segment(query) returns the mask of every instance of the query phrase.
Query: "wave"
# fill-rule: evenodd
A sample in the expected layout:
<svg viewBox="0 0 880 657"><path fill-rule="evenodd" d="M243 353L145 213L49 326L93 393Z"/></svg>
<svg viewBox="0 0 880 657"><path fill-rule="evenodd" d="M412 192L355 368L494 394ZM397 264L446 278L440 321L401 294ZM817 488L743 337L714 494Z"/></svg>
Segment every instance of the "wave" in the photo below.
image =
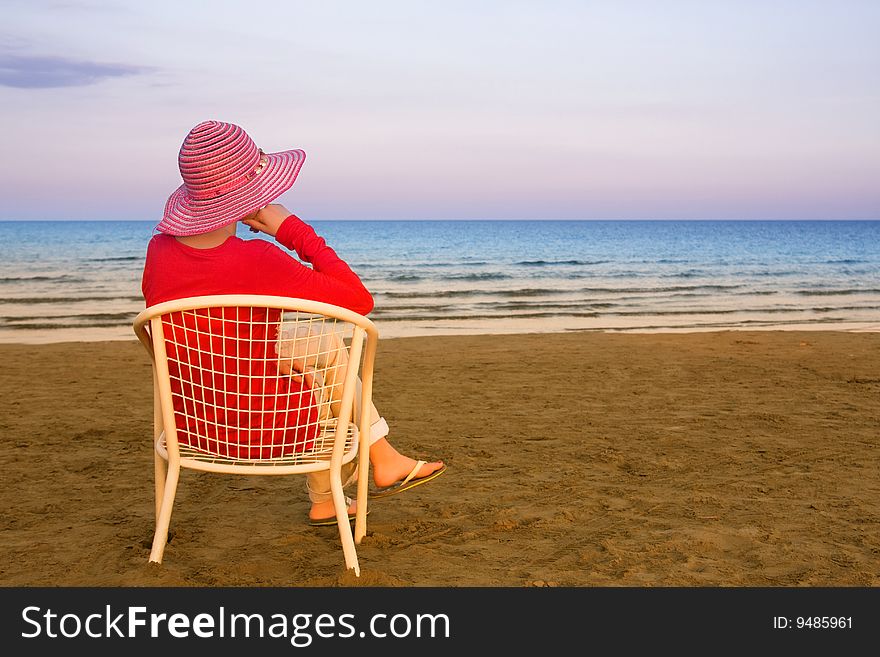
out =
<svg viewBox="0 0 880 657"><path fill-rule="evenodd" d="M533 312L531 313L523 313L513 316L502 314L473 313L463 314L428 314L410 315L390 316L381 318L383 322L418 321L445 320L485 320L489 319L493 320L516 319L544 318L557 317L600 317L600 313L588 313L584 312L570 313L548 312Z"/></svg>
<svg viewBox="0 0 880 657"><path fill-rule="evenodd" d="M500 280L511 279L512 276L498 272L483 272L485 273L465 274L458 274L439 277L444 280L471 281Z"/></svg>
<svg viewBox="0 0 880 657"><path fill-rule="evenodd" d="M400 282L414 282L424 280L422 276L415 275L409 274L398 274L387 277L385 280L388 280Z"/></svg>
<svg viewBox="0 0 880 657"><path fill-rule="evenodd" d="M377 308L375 314L383 321L417 321L441 319L453 320L484 319L522 319L548 317L660 317L749 315L753 316L770 315L779 316L809 313L827 313L861 311L880 312L880 306L797 307L793 306L746 308L729 308L707 307L664 309L651 306L639 307L624 303L582 304L548 304L521 302L505 303L483 303L464 308L450 305L422 307L416 306ZM751 320L737 320L738 323Z"/></svg>
<svg viewBox="0 0 880 657"><path fill-rule="evenodd" d="M742 327L775 327L779 326L839 323L847 320L840 318L808 318L804 319L793 319L787 320L783 319L765 320L739 320L731 322L695 322L683 324L657 324L607 328L599 327L592 329L570 328L564 330L571 332L588 330L593 331L600 331L605 330L623 333L633 331L674 329L679 330Z"/></svg>
<svg viewBox="0 0 880 657"><path fill-rule="evenodd" d="M710 279L718 275L705 269L691 269L669 273L659 273L656 271L645 269L643 270L628 270L612 271L601 275L605 277L619 279L634 279L655 278L668 279L695 278L702 277ZM593 275L587 272L581 272L578 274L569 274L569 277L574 278L579 277L584 278Z"/></svg>
<svg viewBox="0 0 880 657"><path fill-rule="evenodd" d="M396 299L445 298L454 298L476 296L505 297L537 297L582 294L641 294L682 292L704 297L709 292L727 291L744 287L740 285L691 285L652 287L587 287L567 289L563 288L523 288L492 290L441 290L400 292L396 291L379 291L374 293L375 297ZM776 290L775 291L756 292L753 294L775 294ZM752 292L739 292L736 294L752 294Z"/></svg>
<svg viewBox="0 0 880 657"><path fill-rule="evenodd" d="M46 275L24 276L20 276L0 277L0 283L14 283L23 282L46 281L60 281L80 283L85 282L85 279L75 277L68 274L62 274L53 276Z"/></svg>
<svg viewBox="0 0 880 657"><path fill-rule="evenodd" d="M419 292L374 292L372 296L381 298L404 299L429 298L440 298L463 297L471 296L479 294L487 294L485 292L474 290L440 290L442 291Z"/></svg>
<svg viewBox="0 0 880 657"><path fill-rule="evenodd" d="M445 304L432 304L430 305L405 305L383 306L377 306L371 311L370 316L375 317L390 315L401 312L424 311L429 309L434 311L461 310L460 306Z"/></svg>
<svg viewBox="0 0 880 657"><path fill-rule="evenodd" d="M847 322L847 318L837 317L807 318L794 318L788 319L781 317L772 319L745 319L710 321L696 321L666 324L661 323L637 324L624 327L609 327L597 326L591 329L577 328L566 328L565 331L583 331L587 330L625 332L635 330L653 330L674 329L678 330L737 327L766 327L794 325L825 324ZM433 322L468 320L486 321L499 320L505 318L492 315L474 315L460 316L426 315L416 318L406 317L382 319L387 322L404 321ZM517 315L517 318L528 319L548 319L565 315L550 314ZM578 315L587 318L599 319L600 316L593 314ZM646 314L644 319L649 319L652 315Z"/></svg>
<svg viewBox="0 0 880 657"><path fill-rule="evenodd" d="M430 262L415 264L409 263L405 266L413 266L417 268L423 268L430 269L435 268L468 267L491 266L495 266L491 263L484 261L461 261L459 262L438 262L434 263Z"/></svg>
<svg viewBox="0 0 880 657"><path fill-rule="evenodd" d="M563 289L541 288L522 288L518 289L494 292L490 294L497 294L502 296L519 297L537 297L558 295L570 293L570 291Z"/></svg>
<svg viewBox="0 0 880 657"><path fill-rule="evenodd" d="M365 276L361 277L366 281L379 281L404 282L408 283L426 280L437 281L463 281L474 282L511 279L512 276L498 272L485 272L483 273L459 274L454 274L432 277L427 277L415 274L395 274L381 277Z"/></svg>
<svg viewBox="0 0 880 657"><path fill-rule="evenodd" d="M72 324L66 323L32 322L28 323L4 324L0 324L0 328L7 330L19 330L23 331L38 330L52 330L94 328L104 328L127 327L131 325L131 322L125 321L109 321L95 321Z"/></svg>
<svg viewBox="0 0 880 657"><path fill-rule="evenodd" d="M485 261L468 261L464 260L455 262L437 262L415 263L411 262L401 263L350 263L351 268L355 271L366 269L388 270L392 271L396 269L407 268L423 269L482 266L489 266L493 264Z"/></svg>
<svg viewBox="0 0 880 657"><path fill-rule="evenodd" d="M38 316L7 318L0 318L0 329L7 330L26 331L30 330L100 328L104 328L130 326L137 313L102 313L64 316L50 316L42 317Z"/></svg>
<svg viewBox="0 0 880 657"><path fill-rule="evenodd" d="M554 261L538 260L532 261L520 261L513 264L523 266L557 266L561 265L570 266L586 266L602 264L605 264L611 261L603 260L590 261L582 260L556 260Z"/></svg>
<svg viewBox="0 0 880 657"><path fill-rule="evenodd" d="M0 317L0 324L5 328L13 328L29 322L51 322L55 325L68 326L74 322L76 326L93 325L88 322L131 322L137 314L136 312L120 312L118 313L90 313L67 315L38 316Z"/></svg>
<svg viewBox="0 0 880 657"><path fill-rule="evenodd" d="M606 314L610 315L639 316L656 315L660 316L671 315L718 315L739 313L755 315L768 314L788 314L810 312L830 312L850 310L875 310L879 308L871 307L829 307L825 308L811 307L768 307L764 308L745 308L727 309L715 308L668 310L656 310L649 308L642 309L635 311L614 311Z"/></svg>
<svg viewBox="0 0 880 657"><path fill-rule="evenodd" d="M90 262L117 262L140 261L145 261L145 256L121 256L119 257L115 257L93 258L86 261Z"/></svg>
<svg viewBox="0 0 880 657"><path fill-rule="evenodd" d="M489 302L474 304L474 307L488 310L507 311L514 311L538 309L547 310L568 310L573 312L579 310L586 310L593 311L601 309L605 310L623 305L618 303L558 303L530 302L520 301L518 302L495 303Z"/></svg>
<svg viewBox="0 0 880 657"><path fill-rule="evenodd" d="M821 289L799 290L795 291L794 293L801 296L833 296L842 295L865 294L875 294L880 293L880 288L846 288L842 289Z"/></svg>
<svg viewBox="0 0 880 657"><path fill-rule="evenodd" d="M398 299L433 299L458 298L476 296L503 297L543 297L577 293L579 290L573 290L542 288L520 288L507 290L478 290L474 289L456 290L442 290L411 292L377 292L373 295L381 298Z"/></svg>
<svg viewBox="0 0 880 657"><path fill-rule="evenodd" d="M113 302L121 301L130 302L143 302L143 296L114 296L110 297L96 296L89 296L85 297L25 297L21 298L11 297L0 297L0 304L65 304L96 301Z"/></svg>
<svg viewBox="0 0 880 657"><path fill-rule="evenodd" d="M718 291L738 289L745 286L738 284L699 284L697 285L683 285L652 287L616 287L612 288L604 287L592 287L580 288L580 292L593 293L643 293L666 292L684 292L704 290L711 290Z"/></svg>
<svg viewBox="0 0 880 657"><path fill-rule="evenodd" d="M860 310L875 311L880 311L880 306L836 306L834 307L814 307L809 309L813 311L825 313L825 312L846 311Z"/></svg>
<svg viewBox="0 0 880 657"><path fill-rule="evenodd" d="M452 320L510 320L572 317L576 318L631 317L682 317L686 316L703 317L711 317L737 314L748 311L721 309L691 310L674 310L658 311L645 309L643 310L602 312L585 310L581 311L536 310L529 312L519 312L512 316L509 312L438 313L430 312L383 316L380 321L387 322L404 322ZM803 309L791 309L788 313L798 312ZM748 320L737 320L738 323ZM787 314L783 311L778 314Z"/></svg>
<svg viewBox="0 0 880 657"><path fill-rule="evenodd" d="M448 314L432 312L382 316L381 321L386 322L444 320L510 320L546 318L566 318L638 317L721 316L747 313L758 314L777 314L782 315L800 313L809 310L804 308L747 310L741 309L695 309L662 311L646 308L632 311L616 310L610 312L586 311L535 310L531 312L521 312L511 315L508 309L499 309L498 313L487 312L455 313ZM738 323L762 320L737 320Z"/></svg>
<svg viewBox="0 0 880 657"><path fill-rule="evenodd" d="M415 299L456 298L476 296L525 297L541 297L577 293L579 290L572 290L545 288L521 288L506 290L479 290L475 289L453 290L440 290L409 292L398 292L394 291L373 293L375 297L394 299Z"/></svg>
<svg viewBox="0 0 880 657"><path fill-rule="evenodd" d="M738 275L754 276L763 278L772 277L786 277L790 276L803 275L804 271L787 270L782 271L770 271L748 272L738 272L733 275Z"/></svg>

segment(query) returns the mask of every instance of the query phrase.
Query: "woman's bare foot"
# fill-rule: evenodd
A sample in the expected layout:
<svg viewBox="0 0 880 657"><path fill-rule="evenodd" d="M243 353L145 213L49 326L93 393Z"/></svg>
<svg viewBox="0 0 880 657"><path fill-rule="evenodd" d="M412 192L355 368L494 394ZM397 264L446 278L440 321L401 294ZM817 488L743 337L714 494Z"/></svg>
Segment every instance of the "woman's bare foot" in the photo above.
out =
<svg viewBox="0 0 880 657"><path fill-rule="evenodd" d="M382 438L370 446L370 460L373 472L374 482L378 488L386 488L407 477L415 466L417 462L413 459L400 454L386 439ZM413 478L417 479L427 476L443 467L443 461L437 461L424 464Z"/></svg>
<svg viewBox="0 0 880 657"><path fill-rule="evenodd" d="M331 518L335 518L335 507L332 499L323 502L313 503L310 510L309 515L310 520L322 520ZM352 514L356 513L357 507L357 501L353 500L351 504L348 508L348 513Z"/></svg>

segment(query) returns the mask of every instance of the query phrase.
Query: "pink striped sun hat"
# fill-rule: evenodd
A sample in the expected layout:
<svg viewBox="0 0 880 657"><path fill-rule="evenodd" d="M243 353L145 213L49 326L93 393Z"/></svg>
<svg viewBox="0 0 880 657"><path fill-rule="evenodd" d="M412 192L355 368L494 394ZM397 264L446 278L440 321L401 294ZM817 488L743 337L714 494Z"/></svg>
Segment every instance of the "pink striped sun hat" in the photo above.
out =
<svg viewBox="0 0 880 657"><path fill-rule="evenodd" d="M183 184L170 196L165 206L163 218L156 228L160 232L176 236L201 234L235 222L270 203L292 186L305 159L305 152L299 149L267 154L260 149L242 128L234 124L207 120L197 125L189 132L180 149L178 161Z"/></svg>

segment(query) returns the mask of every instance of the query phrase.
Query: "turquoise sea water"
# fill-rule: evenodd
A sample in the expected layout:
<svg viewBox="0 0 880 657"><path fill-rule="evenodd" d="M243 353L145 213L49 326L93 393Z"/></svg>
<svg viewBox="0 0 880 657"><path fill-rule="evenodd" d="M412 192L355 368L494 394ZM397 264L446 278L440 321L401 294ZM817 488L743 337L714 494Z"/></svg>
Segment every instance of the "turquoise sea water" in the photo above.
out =
<svg viewBox="0 0 880 657"><path fill-rule="evenodd" d="M324 221L312 225L360 275L377 300L373 318L384 336L419 334L567 330L691 330L780 327L880 330L880 221L740 221ZM0 222L0 342L30 342L131 337L130 322L143 305L139 287L145 249L152 232L152 222ZM240 228L238 235L249 240L253 235Z"/></svg>

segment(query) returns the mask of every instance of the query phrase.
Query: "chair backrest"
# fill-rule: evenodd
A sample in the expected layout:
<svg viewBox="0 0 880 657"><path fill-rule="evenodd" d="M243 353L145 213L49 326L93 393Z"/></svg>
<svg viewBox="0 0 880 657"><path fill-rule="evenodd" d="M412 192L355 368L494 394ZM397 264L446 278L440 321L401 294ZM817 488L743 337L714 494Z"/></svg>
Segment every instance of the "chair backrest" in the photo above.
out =
<svg viewBox="0 0 880 657"><path fill-rule="evenodd" d="M355 457L358 434L363 435L370 415L364 412L370 399L377 332L370 320L346 309L314 301L258 295L215 295L170 301L147 308L135 320L134 331L153 357L156 403L162 413L157 413L157 447L165 447L169 458L181 458L181 465L205 470L275 474L312 471L325 468L333 450L341 450L345 461ZM363 381L363 394L358 395L358 373Z"/></svg>

